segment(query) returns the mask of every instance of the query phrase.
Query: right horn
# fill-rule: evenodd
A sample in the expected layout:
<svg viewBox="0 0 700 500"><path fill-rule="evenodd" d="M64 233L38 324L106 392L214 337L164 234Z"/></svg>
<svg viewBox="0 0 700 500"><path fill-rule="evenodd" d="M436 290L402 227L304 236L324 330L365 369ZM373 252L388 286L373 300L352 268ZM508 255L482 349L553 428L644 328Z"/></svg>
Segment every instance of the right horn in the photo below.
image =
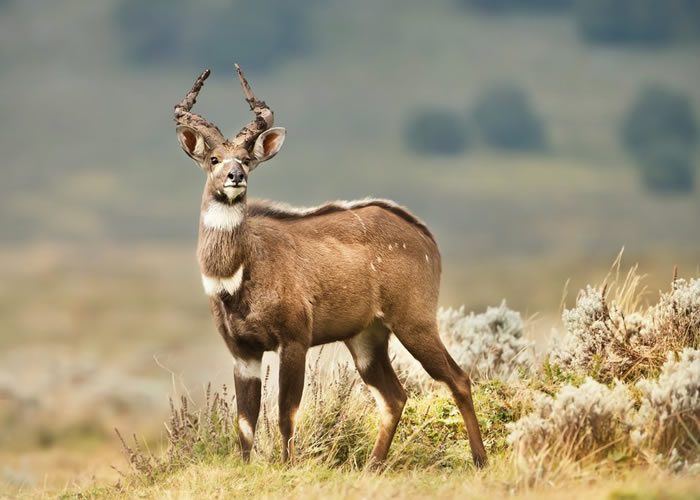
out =
<svg viewBox="0 0 700 500"><path fill-rule="evenodd" d="M231 142L235 146L242 147L249 149L260 134L273 126L274 118L273 112L265 102L257 99L254 95L239 65L235 64L236 70L247 101L251 109L256 115L254 119L244 126Z"/></svg>

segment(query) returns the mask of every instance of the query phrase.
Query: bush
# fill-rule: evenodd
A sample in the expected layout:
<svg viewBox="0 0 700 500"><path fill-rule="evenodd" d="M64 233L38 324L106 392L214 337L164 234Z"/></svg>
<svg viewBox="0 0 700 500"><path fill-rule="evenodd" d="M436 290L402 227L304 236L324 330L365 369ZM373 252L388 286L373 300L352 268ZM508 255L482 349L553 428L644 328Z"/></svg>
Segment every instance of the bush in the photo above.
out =
<svg viewBox="0 0 700 500"><path fill-rule="evenodd" d="M466 313L463 305L459 309L449 308L440 308L437 315L439 333L446 347L459 366L463 368L473 380L478 382L497 379L510 380L523 374L530 373L534 360L534 343L524 337L524 323L519 312L509 309L504 300L499 307L488 307L486 312L480 314ZM402 382L409 390L420 393L427 392L436 385L422 367L400 344L396 339L392 338L390 349L394 357L393 364Z"/></svg>
<svg viewBox="0 0 700 500"><path fill-rule="evenodd" d="M114 20L124 42L127 60L136 64L176 64L189 63L198 69L204 67L232 71L233 62L239 62L246 71L259 71L269 69L292 56L303 54L309 49L308 28L306 23L313 0L291 3L280 0L245 2L238 0L223 2L210 0L194 3L181 0L153 0L146 2L135 0L121 0L117 5Z"/></svg>
<svg viewBox="0 0 700 500"><path fill-rule="evenodd" d="M496 148L517 151L539 151L545 149L546 145L545 131L541 121L537 116L532 107L525 91L517 86L506 84L496 86L483 93L477 100L473 113L473 120L486 144Z"/></svg>
<svg viewBox="0 0 700 500"><path fill-rule="evenodd" d="M588 377L580 387L569 384L562 386L555 396L539 392L534 394L534 408L532 412L507 426L509 430L508 443L512 445L517 465L525 472L552 472L563 465L608 456L636 457L654 460L664 459L673 469L697 461L700 438L700 350L687 348L678 353L669 352L658 379L641 379L632 387L616 381L611 388Z"/></svg>
<svg viewBox="0 0 700 500"><path fill-rule="evenodd" d="M692 191L695 176L694 155L698 139L698 126L688 97L659 86L652 86L643 90L632 105L623 121L621 129L621 141L637 162L644 183L650 190L674 192Z"/></svg>
<svg viewBox="0 0 700 500"><path fill-rule="evenodd" d="M532 11L538 12L551 11L559 12L571 8L572 0L460 0L464 6L488 13L502 13Z"/></svg>
<svg viewBox="0 0 700 500"><path fill-rule="evenodd" d="M465 151L468 146L468 136L465 125L458 115L449 110L437 109L424 109L415 112L409 119L404 129L403 135L406 146L413 151L425 155L456 155Z"/></svg>
<svg viewBox="0 0 700 500"><path fill-rule="evenodd" d="M473 379L478 380L496 377L506 379L523 370L528 370L532 364L532 353L533 343L524 337L524 324L519 312L509 309L504 300L499 307L488 307L486 313L465 315L464 305L457 310L451 308L438 310L438 327L448 349L459 365L467 371Z"/></svg>
<svg viewBox="0 0 700 500"><path fill-rule="evenodd" d="M682 38L697 37L700 32L700 4L695 0L575 0L575 15L579 33L587 41L597 43L660 44Z"/></svg>
<svg viewBox="0 0 700 500"><path fill-rule="evenodd" d="M623 122L621 133L623 142L626 148L632 152L643 151L651 143L668 141L672 140L685 147L690 148L694 147L698 141L698 125L691 106L689 97L657 85L645 88L639 94L630 108Z"/></svg>
<svg viewBox="0 0 700 500"><path fill-rule="evenodd" d="M671 453L681 457L697 455L700 450L700 380L700 351L688 348L677 354L668 352L667 359L662 368L662 373L657 380L640 380L636 385L642 394L642 402L638 412L630 419L636 429L632 436L634 443L641 447L648 447L665 454Z"/></svg>
<svg viewBox="0 0 700 500"><path fill-rule="evenodd" d="M612 389L589 378L580 386L564 385L556 397L536 392L534 400L534 411L509 426L508 442L512 445L520 466L526 470L530 470L535 466L549 463L554 468L566 459L576 461L606 454L610 445L625 437L628 430L625 419L632 406L628 389L622 384L618 384Z"/></svg>
<svg viewBox="0 0 700 500"><path fill-rule="evenodd" d="M575 0L575 15L579 33L585 39L592 42L613 43L659 43L671 40L673 33L672 11L669 7L666 0Z"/></svg>
<svg viewBox="0 0 700 500"><path fill-rule="evenodd" d="M643 154L636 158L643 184L648 190L660 193L691 193L694 189L696 175L694 161L694 156L692 152L676 143L661 143L648 148Z"/></svg>
<svg viewBox="0 0 700 500"><path fill-rule="evenodd" d="M643 377L655 376L661 369L669 352L680 352L683 348L700 348L700 279L677 279L672 282L671 291L662 294L657 304L644 310L630 300L639 281L633 270L626 281L628 290L619 291L612 300L606 296L607 288L596 288L589 286L580 292L574 308L563 311L562 319L568 331L562 346L551 352L551 360L560 365L607 382L617 378L627 381L633 381Z"/></svg>

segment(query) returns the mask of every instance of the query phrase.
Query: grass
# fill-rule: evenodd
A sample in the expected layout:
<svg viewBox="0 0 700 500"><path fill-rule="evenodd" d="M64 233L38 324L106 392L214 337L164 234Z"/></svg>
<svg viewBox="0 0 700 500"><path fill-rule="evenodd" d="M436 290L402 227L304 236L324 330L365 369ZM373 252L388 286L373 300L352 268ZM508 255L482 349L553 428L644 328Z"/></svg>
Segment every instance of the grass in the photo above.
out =
<svg viewBox="0 0 700 500"><path fill-rule="evenodd" d="M246 466L237 457L238 444L230 431L236 427L233 396L185 390L177 398L166 430L158 432L154 427L168 415L160 406L110 407L109 399L98 393L88 407L83 396L97 390L79 377L59 390L56 402L37 392L38 407L24 407L21 402L0 408L4 423L1 484L5 494L41 498L63 494L69 498L163 497L180 498L242 494L257 498L339 495L354 498L370 496L379 498L433 496L543 498L554 497L564 489L574 498L598 497L641 498L680 498L698 494L692 468L673 476L663 461L638 459L621 449L597 450L594 460L577 462L541 456L557 467L523 471L507 442L508 426L533 410L533 391L557 395L565 385L581 386L585 376L549 362L532 378L526 373L508 383L497 380L481 381L474 386L475 405L491 463L486 471L474 470L461 417L446 389L412 389L383 474L373 476L363 469L378 426L373 401L351 370L341 367L330 373L313 374L327 364L314 362L313 356L296 438L298 462L290 467L280 466L275 395L267 378L263 411L257 433L254 464ZM110 364L116 359L128 360L128 371L143 379L119 379L119 393L153 378L173 379L178 389L196 373L207 375L217 371L215 352L221 354L222 372L214 387L230 379L229 361L209 323L205 306L194 301L185 257L176 251L156 247L128 252L115 248L103 254L115 265L104 268L105 259L81 259L81 267L60 253L5 251L1 267L7 289L0 289L8 305L5 324L22 325L37 305L19 300L33 278L57 280L34 295L58 313L64 304L81 312L64 332L80 345L99 349L98 362ZM622 275L617 288L611 275L608 296L631 308L641 308L654 294L640 295L644 288L633 276ZM122 324L113 322L122 310L135 309L152 329L148 339L136 325L119 336ZM114 454L120 443L109 427L139 429L138 448L126 431L127 460ZM195 311L201 306L204 311L184 324L164 320L184 307ZM46 343L49 331L39 332L25 326L23 343ZM3 336L8 354L24 347L16 336ZM157 344L169 345L170 357L146 355ZM187 353L193 361L192 368L170 363ZM153 388L154 399L165 403L167 388ZM94 380L104 370L104 366L87 371ZM66 358L71 365L81 365L75 352ZM211 360L205 370L198 361L204 356ZM203 338L211 342L191 351ZM150 270L149 280L142 277L142 268ZM114 463L126 476L108 468ZM194 335L190 327L202 330L203 336ZM61 352L51 349L53 360Z"/></svg>
<svg viewBox="0 0 700 500"><path fill-rule="evenodd" d="M417 499L422 498L489 498L508 497L522 499L549 498L561 498L563 488L568 498L577 499L601 498L630 499L689 499L700 498L700 492L696 478L676 477L650 471L628 471L614 474L583 477L551 485L524 487L508 479L509 464L505 462L494 462L488 471L482 473L470 471L439 472L435 471L417 471L377 475L360 471L348 472L317 466L301 466L287 467L259 462L248 465L235 458L215 460L211 463L194 465L156 485L124 487L120 489L102 488L87 488L63 497L87 499L134 498L226 498L234 496L244 496L248 498L345 498L349 499L376 498L382 499L399 498Z"/></svg>

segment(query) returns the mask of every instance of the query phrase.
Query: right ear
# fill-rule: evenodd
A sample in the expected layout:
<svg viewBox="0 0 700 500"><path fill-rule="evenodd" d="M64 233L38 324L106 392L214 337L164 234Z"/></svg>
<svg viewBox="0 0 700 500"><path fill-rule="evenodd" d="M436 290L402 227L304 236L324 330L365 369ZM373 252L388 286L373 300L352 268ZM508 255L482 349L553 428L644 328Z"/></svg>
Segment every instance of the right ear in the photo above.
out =
<svg viewBox="0 0 700 500"><path fill-rule="evenodd" d="M202 134L195 129L185 125L178 125L176 129L177 139L185 153L198 163L202 168L211 148Z"/></svg>

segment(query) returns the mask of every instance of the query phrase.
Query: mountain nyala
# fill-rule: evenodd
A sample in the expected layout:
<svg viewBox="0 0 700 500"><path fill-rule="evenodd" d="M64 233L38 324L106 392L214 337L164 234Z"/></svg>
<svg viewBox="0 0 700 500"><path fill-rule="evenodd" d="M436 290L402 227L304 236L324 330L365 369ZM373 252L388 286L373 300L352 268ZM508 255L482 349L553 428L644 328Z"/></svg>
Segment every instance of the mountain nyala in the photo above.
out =
<svg viewBox="0 0 700 500"><path fill-rule="evenodd" d="M277 155L285 141L286 129L273 126L273 112L266 103L256 98L239 67L235 65L245 96L255 117L232 139L226 139L217 127L191 110L210 71L204 71L184 99L175 106L176 136L182 148L204 172L206 179L201 204L197 253L202 282L216 327L233 357L239 436L243 459L249 461L261 402L261 361L265 351L277 351L279 358L279 424L282 442L282 461L291 462L294 457L293 440L295 417L303 393L307 351L313 346L342 341L350 352L360 376L375 397L381 425L369 461L377 467L384 462L408 396L391 366L388 350L389 336L393 334L434 379L445 383L450 388L465 422L475 465L484 466L487 459L473 405L470 378L450 356L439 336L436 319L442 259L435 238L426 225L405 208L384 198L329 202L314 208L298 209L272 202L248 199L250 176L259 165Z"/></svg>

